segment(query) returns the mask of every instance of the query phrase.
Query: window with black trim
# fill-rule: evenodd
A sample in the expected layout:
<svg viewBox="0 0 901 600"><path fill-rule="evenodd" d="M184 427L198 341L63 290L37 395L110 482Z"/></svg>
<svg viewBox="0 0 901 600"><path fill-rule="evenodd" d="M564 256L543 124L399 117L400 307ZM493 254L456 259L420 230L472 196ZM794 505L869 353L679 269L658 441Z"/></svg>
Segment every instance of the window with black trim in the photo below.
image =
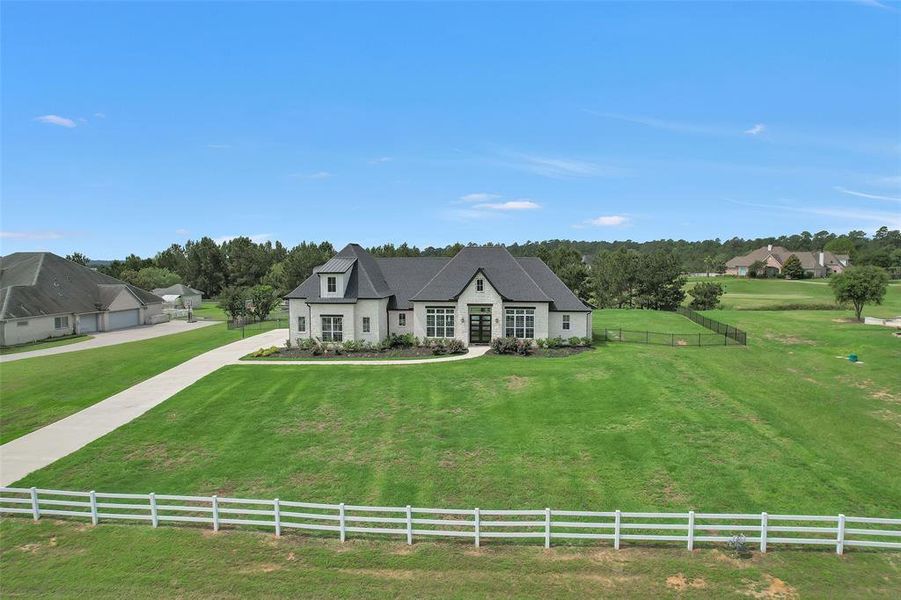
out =
<svg viewBox="0 0 901 600"><path fill-rule="evenodd" d="M327 293L336 293L337 289L337 278L333 276L327 276Z"/></svg>
<svg viewBox="0 0 901 600"><path fill-rule="evenodd" d="M299 316L298 318L297 316L297 321L298 331L303 332L307 331L306 330L306 317L304 316Z"/></svg>
<svg viewBox="0 0 901 600"><path fill-rule="evenodd" d="M370 317L363 317L362 320L362 327L363 333L370 333L370 328L371 326L370 321Z"/></svg>
<svg viewBox="0 0 901 600"><path fill-rule="evenodd" d="M534 308L509 308L505 310L505 336L510 337L528 339L534 338Z"/></svg>
<svg viewBox="0 0 901 600"><path fill-rule="evenodd" d="M484 283L483 279L480 278L476 280L476 291L480 292L484 291Z"/></svg>
<svg viewBox="0 0 901 600"><path fill-rule="evenodd" d="M402 327L406 327L406 313L399 313L398 316L398 325Z"/></svg>
<svg viewBox="0 0 901 600"><path fill-rule="evenodd" d="M322 316L322 340L329 342L339 342L343 341L343 318L340 316Z"/></svg>
<svg viewBox="0 0 901 600"><path fill-rule="evenodd" d="M565 330L569 330L570 328L570 315L566 314L562 315L562 329Z"/></svg>
<svg viewBox="0 0 901 600"><path fill-rule="evenodd" d="M454 321L455 309L451 307L434 307L426 309L426 336L432 338L450 338L454 337Z"/></svg>
<svg viewBox="0 0 901 600"><path fill-rule="evenodd" d="M59 329L68 328L69 324L68 316L64 316L62 317L55 317L54 323L55 325L55 329Z"/></svg>

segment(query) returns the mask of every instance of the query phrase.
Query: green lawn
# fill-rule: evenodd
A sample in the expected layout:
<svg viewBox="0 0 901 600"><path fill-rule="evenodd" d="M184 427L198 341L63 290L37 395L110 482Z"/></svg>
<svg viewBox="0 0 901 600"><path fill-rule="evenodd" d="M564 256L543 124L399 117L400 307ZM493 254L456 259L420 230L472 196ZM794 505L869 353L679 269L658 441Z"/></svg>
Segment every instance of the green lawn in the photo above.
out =
<svg viewBox="0 0 901 600"><path fill-rule="evenodd" d="M410 548L399 542L350 541L346 543L294 535L278 538L251 532L224 531L217 534L188 527L150 527L102 524L96 528L79 523L44 520L36 524L23 519L4 519L0 527L2 538L3 591L5 597L194 598L312 597L321 598L504 598L609 597L652 598L823 598L896 597L901 581L897 553L855 552L839 558L826 551L781 550L739 561L718 550L650 549L629 548L617 552L609 549L543 548L493 544L476 551L471 546L452 542L418 543Z"/></svg>
<svg viewBox="0 0 901 600"><path fill-rule="evenodd" d="M80 410L211 349L241 339L241 330L228 331L223 323L188 332L112 346L56 355L31 358L0 364L0 443L4 443ZM247 331L250 336L262 330Z"/></svg>
<svg viewBox="0 0 901 600"><path fill-rule="evenodd" d="M94 336L84 335L73 335L60 338L45 340L32 343L0 348L0 355L12 354L16 353L27 352L71 344L90 340Z"/></svg>
<svg viewBox="0 0 901 600"><path fill-rule="evenodd" d="M133 492L219 494L391 505L573 508L582 509L757 511L898 516L901 511L901 478L887 464L899 457L899 405L901 345L888 329L843 322L844 311L715 311L718 318L749 331L750 347L675 348L611 342L589 353L558 359L488 357L455 363L398 367L292 367L230 366L212 374L130 424L21 481L20 485ZM640 316L656 328L676 315L600 311L597 325ZM853 351L861 357L862 366L837 358Z"/></svg>
<svg viewBox="0 0 901 600"><path fill-rule="evenodd" d="M200 307L196 307L192 309L193 314L197 319L220 320L224 321L228 319L227 315L218 305L217 301L212 300L208 301L203 301Z"/></svg>
<svg viewBox="0 0 901 600"><path fill-rule="evenodd" d="M798 281L775 279L755 279L725 277L721 278L691 278L686 288L690 289L698 281L712 281L722 284L726 291L722 299L723 307L729 309L761 309L800 305L821 305L834 304L833 292L826 279L815 279ZM901 315L901 283L892 281L884 304L880 306L867 306L864 310L864 316L888 317ZM848 313L853 315L849 309Z"/></svg>

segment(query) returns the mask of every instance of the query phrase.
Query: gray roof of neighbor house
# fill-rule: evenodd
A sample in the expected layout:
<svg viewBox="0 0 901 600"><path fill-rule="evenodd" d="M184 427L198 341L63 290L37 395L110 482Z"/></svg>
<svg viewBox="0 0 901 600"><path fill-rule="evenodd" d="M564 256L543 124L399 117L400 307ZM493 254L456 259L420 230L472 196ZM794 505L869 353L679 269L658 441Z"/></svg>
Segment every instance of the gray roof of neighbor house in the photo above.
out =
<svg viewBox="0 0 901 600"><path fill-rule="evenodd" d="M823 265L820 265L819 251L792 251L780 246L774 246L770 249L765 245L743 256L735 257L726 262L726 267L748 267L756 261L765 261L770 254L782 265L790 256L795 255L799 260L804 269L811 270L824 266L835 265L847 265L849 257L845 255L837 255L829 251L823 251Z"/></svg>
<svg viewBox="0 0 901 600"><path fill-rule="evenodd" d="M157 288L152 290L152 293L158 296L171 295L176 295L180 296L185 295L202 295L203 292L179 283L180 284L175 284L165 288Z"/></svg>
<svg viewBox="0 0 901 600"><path fill-rule="evenodd" d="M111 302L126 288L143 305L161 303L163 299L151 293L48 252L22 252L0 257L0 319L18 319L36 316L72 313L79 314L106 310Z"/></svg>
<svg viewBox="0 0 901 600"><path fill-rule="evenodd" d="M414 301L445 301L455 299L480 270L502 297L509 301L536 302L550 302L553 310L586 311L591 309L577 298L539 258L515 258L503 247L466 247L453 258L437 257L416 257L374 258L354 243L344 248L335 258L353 256L356 260L351 268L344 296L339 298L321 298L318 274L334 272L319 268L297 288L286 296L318 303L347 303L362 299L389 298L389 309L410 310Z"/></svg>

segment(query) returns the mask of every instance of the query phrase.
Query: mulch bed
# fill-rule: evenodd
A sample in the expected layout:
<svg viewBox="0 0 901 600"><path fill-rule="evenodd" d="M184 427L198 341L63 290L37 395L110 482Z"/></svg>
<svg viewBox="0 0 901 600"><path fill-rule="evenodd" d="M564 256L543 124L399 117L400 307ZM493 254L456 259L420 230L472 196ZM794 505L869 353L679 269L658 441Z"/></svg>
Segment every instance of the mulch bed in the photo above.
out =
<svg viewBox="0 0 901 600"><path fill-rule="evenodd" d="M532 354L527 356L523 356L516 354L507 354L504 356L520 356L523 358L540 357L565 357L583 353L583 352L595 350L593 347L562 347L560 348L556 348L534 349ZM489 350L485 355L499 355L492 350Z"/></svg>
<svg viewBox="0 0 901 600"><path fill-rule="evenodd" d="M428 348L412 347L414 348L397 348L380 352L376 351L357 352L337 354L329 351L319 355L314 355L311 351L294 348L290 349L281 348L279 353L264 357L245 357L249 360L276 360L280 359L301 360L326 360L330 359L341 360L372 359L417 358L438 358L444 356L453 356L452 354L436 355Z"/></svg>

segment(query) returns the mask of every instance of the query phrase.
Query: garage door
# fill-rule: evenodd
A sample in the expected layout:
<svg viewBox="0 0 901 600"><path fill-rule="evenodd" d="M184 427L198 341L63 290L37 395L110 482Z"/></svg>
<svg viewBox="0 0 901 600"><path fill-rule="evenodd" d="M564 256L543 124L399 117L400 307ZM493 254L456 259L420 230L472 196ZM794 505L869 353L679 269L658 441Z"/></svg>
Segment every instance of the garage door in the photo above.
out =
<svg viewBox="0 0 901 600"><path fill-rule="evenodd" d="M108 329L111 330L119 329L136 326L140 324L140 309L132 309L134 310L112 311L109 314Z"/></svg>
<svg viewBox="0 0 901 600"><path fill-rule="evenodd" d="M92 333L97 331L97 314L86 314L79 316L79 329L80 333Z"/></svg>

